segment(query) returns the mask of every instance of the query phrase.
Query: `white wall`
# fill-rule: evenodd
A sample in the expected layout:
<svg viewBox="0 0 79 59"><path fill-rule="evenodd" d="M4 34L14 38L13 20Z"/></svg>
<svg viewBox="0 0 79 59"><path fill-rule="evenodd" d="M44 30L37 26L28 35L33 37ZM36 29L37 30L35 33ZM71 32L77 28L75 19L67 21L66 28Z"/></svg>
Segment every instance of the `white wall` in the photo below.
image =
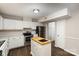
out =
<svg viewBox="0 0 79 59"><path fill-rule="evenodd" d="M71 53L76 55L79 55L79 8L78 5L77 6L72 6L68 8L70 12L69 12L71 14L71 17L67 19L65 19L67 21L65 22L65 39L62 41L60 43L64 41L63 45L64 45L64 48L61 48ZM47 27L48 27L48 26ZM51 30L51 29L50 29ZM47 31L48 31L48 30ZM48 33L48 32L47 32Z"/></svg>
<svg viewBox="0 0 79 59"><path fill-rule="evenodd" d="M79 8L75 8L74 11L70 10L70 13L72 13L71 18L67 20L66 21L66 36L65 41L66 39L65 44L65 50L66 50L74 54L79 55Z"/></svg>
<svg viewBox="0 0 79 59"><path fill-rule="evenodd" d="M23 16L23 21L32 22L32 18L24 17Z"/></svg>
<svg viewBox="0 0 79 59"><path fill-rule="evenodd" d="M64 47L65 48L61 48L75 55L79 55L79 7L77 6L74 7L73 5L71 8L69 8L71 16L69 19L64 19L66 20L65 25L66 25L65 28L65 37L64 41L66 42L63 43ZM62 42L63 41L59 42L62 43Z"/></svg>

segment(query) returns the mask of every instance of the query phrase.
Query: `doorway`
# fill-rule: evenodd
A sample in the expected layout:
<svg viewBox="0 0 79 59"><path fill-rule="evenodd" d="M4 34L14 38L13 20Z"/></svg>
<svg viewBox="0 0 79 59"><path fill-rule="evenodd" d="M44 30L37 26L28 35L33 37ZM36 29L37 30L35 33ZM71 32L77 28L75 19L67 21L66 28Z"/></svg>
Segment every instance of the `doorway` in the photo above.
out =
<svg viewBox="0 0 79 59"><path fill-rule="evenodd" d="M48 29L47 27L48 31L47 29L48 32L47 37L48 35L48 39L55 42L55 47L64 48L65 42L65 20L61 20L57 21L48 23Z"/></svg>
<svg viewBox="0 0 79 59"><path fill-rule="evenodd" d="M55 22L51 22L49 23L48 24L48 39L52 41L56 40L55 39Z"/></svg>
<svg viewBox="0 0 79 59"><path fill-rule="evenodd" d="M61 21L56 21L56 22L55 25L56 23L55 29L56 27L56 37L55 42L55 46L60 48L64 48L65 42L65 20L59 20Z"/></svg>

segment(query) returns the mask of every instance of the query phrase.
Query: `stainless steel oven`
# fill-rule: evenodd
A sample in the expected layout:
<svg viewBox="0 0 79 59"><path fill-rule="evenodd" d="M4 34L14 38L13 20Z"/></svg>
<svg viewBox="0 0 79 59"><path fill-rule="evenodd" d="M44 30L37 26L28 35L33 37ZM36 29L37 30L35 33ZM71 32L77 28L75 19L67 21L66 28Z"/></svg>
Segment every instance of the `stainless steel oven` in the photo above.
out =
<svg viewBox="0 0 79 59"><path fill-rule="evenodd" d="M24 45L25 43L25 46L31 45L31 39L33 35L32 36L31 32L27 31L26 33L23 33L25 41Z"/></svg>

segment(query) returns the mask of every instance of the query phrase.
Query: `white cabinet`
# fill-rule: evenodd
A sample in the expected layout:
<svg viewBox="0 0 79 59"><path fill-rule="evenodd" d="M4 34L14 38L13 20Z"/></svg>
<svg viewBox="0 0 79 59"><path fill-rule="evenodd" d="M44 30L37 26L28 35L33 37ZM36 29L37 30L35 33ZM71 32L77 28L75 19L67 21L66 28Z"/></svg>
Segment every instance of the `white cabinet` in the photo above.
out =
<svg viewBox="0 0 79 59"><path fill-rule="evenodd" d="M43 24L38 22L32 22L31 24L31 28L34 29L36 29L36 26L43 26Z"/></svg>
<svg viewBox="0 0 79 59"><path fill-rule="evenodd" d="M31 28L31 25L30 27L31 23L32 22L23 21L23 28Z"/></svg>
<svg viewBox="0 0 79 59"><path fill-rule="evenodd" d="M32 29L36 29L36 25L38 25L34 22L33 22L30 24L31 28Z"/></svg>
<svg viewBox="0 0 79 59"><path fill-rule="evenodd" d="M43 26L43 24L38 22L31 22L23 21L23 28L27 28L36 29L36 26Z"/></svg>
<svg viewBox="0 0 79 59"><path fill-rule="evenodd" d="M18 42L17 40L18 46L18 47L23 46L24 46L24 36L20 36L19 38L18 36Z"/></svg>
<svg viewBox="0 0 79 59"><path fill-rule="evenodd" d="M1 24L0 26L4 26L3 27L3 28L5 30L22 30L23 28L27 28L36 29L36 26L43 26L43 24L38 22L30 22L18 20L10 19L4 19L3 23L3 25L1 21ZM1 28L2 28L2 27L1 27Z"/></svg>
<svg viewBox="0 0 79 59"><path fill-rule="evenodd" d="M36 29L36 25L37 26L39 25L35 22L32 22L31 27L32 29Z"/></svg>
<svg viewBox="0 0 79 59"><path fill-rule="evenodd" d="M13 29L11 30L16 29L16 24L17 24L16 20L8 19L4 19L4 29Z"/></svg>
<svg viewBox="0 0 79 59"><path fill-rule="evenodd" d="M22 36L18 37L10 37L9 40L9 49L16 48L22 46L24 46L24 37Z"/></svg>
<svg viewBox="0 0 79 59"><path fill-rule="evenodd" d="M3 23L5 31L6 29L11 30L22 30L23 28L22 21L10 19L4 19L4 25Z"/></svg>
<svg viewBox="0 0 79 59"><path fill-rule="evenodd" d="M22 21L16 21L16 29L23 29L23 25Z"/></svg>
<svg viewBox="0 0 79 59"><path fill-rule="evenodd" d="M3 19L1 15L0 17L0 30L4 29L3 28Z"/></svg>
<svg viewBox="0 0 79 59"><path fill-rule="evenodd" d="M41 45L38 43L32 40L31 41L31 52L33 56L51 56L51 43L45 45Z"/></svg>
<svg viewBox="0 0 79 59"><path fill-rule="evenodd" d="M1 45L0 50L2 50L2 56L7 56L8 54L8 50L9 52L8 47L8 39L4 39L0 39L0 41L4 41L5 40L5 42Z"/></svg>
<svg viewBox="0 0 79 59"><path fill-rule="evenodd" d="M3 56L7 56L8 54L8 46L7 48L8 43L6 42L4 42L3 51L2 49L2 54Z"/></svg>
<svg viewBox="0 0 79 59"><path fill-rule="evenodd" d="M35 28L37 24L36 22L31 22L23 21L23 28Z"/></svg>

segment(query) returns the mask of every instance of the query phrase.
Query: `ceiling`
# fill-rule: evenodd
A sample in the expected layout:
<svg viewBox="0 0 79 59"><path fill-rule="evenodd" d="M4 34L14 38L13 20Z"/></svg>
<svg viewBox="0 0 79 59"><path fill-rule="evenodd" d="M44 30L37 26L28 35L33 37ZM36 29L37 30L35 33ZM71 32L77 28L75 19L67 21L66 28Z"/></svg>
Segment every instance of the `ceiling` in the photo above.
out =
<svg viewBox="0 0 79 59"><path fill-rule="evenodd" d="M50 14L55 12L64 8L69 8L76 5L77 4L72 3L74 4L69 3L71 4L65 3L0 3L0 13L2 14L9 15L13 15L17 16L26 17L38 19L44 16L46 16ZM38 9L41 11L37 14L34 14L33 11L33 9Z"/></svg>

